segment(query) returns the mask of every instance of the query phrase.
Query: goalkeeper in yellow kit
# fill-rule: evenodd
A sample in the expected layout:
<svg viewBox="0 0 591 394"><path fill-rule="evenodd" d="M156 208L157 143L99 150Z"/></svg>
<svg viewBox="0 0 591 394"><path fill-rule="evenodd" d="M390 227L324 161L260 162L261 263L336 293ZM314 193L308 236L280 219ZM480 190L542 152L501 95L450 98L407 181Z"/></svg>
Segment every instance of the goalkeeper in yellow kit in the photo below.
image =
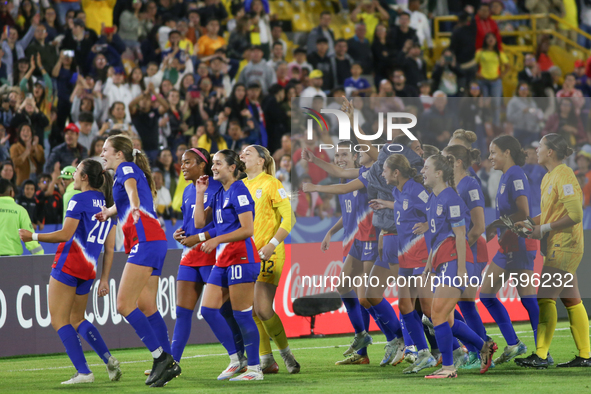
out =
<svg viewBox="0 0 591 394"><path fill-rule="evenodd" d="M541 239L541 249L544 255L544 263L538 295L540 314L537 335L537 349L530 357L514 360L519 366L543 369L548 367L547 356L557 323L556 298L560 298L567 310L572 334L579 353L574 359L569 362L558 364L557 367L591 367L588 316L579 292L576 271L583 256L584 244L582 219L583 194L576 177L571 169L563 163L564 159L574 153L564 138L557 134L547 134L541 141L537 151L538 163L547 168L548 172L543 178L541 186L541 214L534 219L532 238Z"/></svg>
<svg viewBox="0 0 591 394"><path fill-rule="evenodd" d="M295 359L290 350L283 325L279 317L273 309L273 302L285 260L285 248L283 242L293 227L295 220L288 195L279 180L275 178L275 165L274 160L267 149L258 145L251 145L243 149L240 159L246 164L247 177L243 181L250 192L255 204L254 238L257 249L261 257L261 271L255 285L254 306L254 318L260 333L260 345L261 367L263 373L277 373L279 368L273 357L270 342L271 337L279 350L289 373L299 373L300 365Z"/></svg>

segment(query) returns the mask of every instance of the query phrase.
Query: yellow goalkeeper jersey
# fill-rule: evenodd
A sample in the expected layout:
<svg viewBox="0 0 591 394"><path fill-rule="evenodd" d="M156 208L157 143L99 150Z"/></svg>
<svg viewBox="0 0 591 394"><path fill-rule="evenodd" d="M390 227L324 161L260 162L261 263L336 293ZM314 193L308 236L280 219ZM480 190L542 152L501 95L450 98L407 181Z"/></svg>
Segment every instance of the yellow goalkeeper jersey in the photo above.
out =
<svg viewBox="0 0 591 394"><path fill-rule="evenodd" d="M540 224L545 224L554 222L569 214L564 204L575 202L582 206L583 202L583 194L577 179L572 169L564 164L561 164L545 175L541 184L541 219ZM548 250L562 251L573 253L583 253L584 246L583 229L583 224L580 222L575 225L566 229L557 231L550 231L547 243Z"/></svg>
<svg viewBox="0 0 591 394"><path fill-rule="evenodd" d="M287 204L291 212L291 207L289 197L282 184L279 180L263 172L251 180L243 179L244 183L249 190L255 203L254 238L256 246L259 250L273 238L281 224L281 216L278 209L280 205ZM277 259L285 259L285 250L283 242L276 247Z"/></svg>

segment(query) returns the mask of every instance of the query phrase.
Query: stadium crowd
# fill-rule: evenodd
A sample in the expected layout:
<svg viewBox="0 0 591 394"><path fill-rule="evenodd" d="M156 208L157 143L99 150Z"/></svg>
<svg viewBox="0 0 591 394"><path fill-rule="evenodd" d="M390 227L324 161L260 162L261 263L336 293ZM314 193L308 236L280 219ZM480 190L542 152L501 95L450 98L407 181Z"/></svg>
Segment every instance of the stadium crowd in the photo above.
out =
<svg viewBox="0 0 591 394"><path fill-rule="evenodd" d="M577 167L587 206L591 204L591 131L590 127L591 63L577 59L573 73L564 75L548 54L553 37L541 36L535 52L526 53L514 97L503 99L503 81L511 66L502 46L514 44L515 37L499 34L516 29L524 22L494 21L490 16L551 12L591 33L591 5L573 0L548 2L496 0L490 2L470 1L373 0L329 2L332 7L317 15L318 24L307 33L294 33L292 23L271 12L269 0L207 0L203 2L168 0L58 0L8 0L0 5L1 44L0 51L0 147L1 177L12 181L19 191L16 201L27 209L34 227L60 223L74 166L86 157L98 158L107 136L123 133L133 138L134 145L150 158L158 191L157 212L165 219L179 219L182 194L187 183L180 174L180 157L187 148L200 147L213 153L226 148L240 152L245 145L259 144L268 148L277 162L277 176L292 195L297 216L331 216L339 214L335 198L330 195L297 193L302 182L332 183L323 170L301 159L304 147L325 159L332 159L330 152L321 152L318 144L338 142L336 121L326 128L315 128L315 139L304 140L305 118L298 107L292 110L292 98L298 97L313 108L340 107L341 96L352 98L363 130L372 135L377 128L377 112L398 111L412 112L420 119L415 131L425 146L443 148L456 128L476 131L483 161L476 169L482 181L488 206L493 206L500 176L487 159L488 143L499 134L513 134L529 152L526 169L530 182L539 185L545 172L535 159L536 142L548 132L564 135L577 151L570 164ZM452 33L450 45L433 60L433 16L457 15L459 21L442 25ZM338 17L354 24L354 35L346 39L332 29ZM591 41L579 34L578 43L591 49ZM570 37L577 32L556 27ZM551 20L540 20L544 26L551 27Z"/></svg>

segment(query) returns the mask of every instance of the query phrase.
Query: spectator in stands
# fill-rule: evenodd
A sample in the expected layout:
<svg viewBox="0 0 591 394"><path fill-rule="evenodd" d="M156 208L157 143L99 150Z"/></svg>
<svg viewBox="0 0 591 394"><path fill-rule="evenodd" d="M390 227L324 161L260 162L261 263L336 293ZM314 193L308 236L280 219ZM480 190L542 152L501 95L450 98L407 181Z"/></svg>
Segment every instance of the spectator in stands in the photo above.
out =
<svg viewBox="0 0 591 394"><path fill-rule="evenodd" d="M45 27L47 32L46 39L46 44L57 45L56 36L63 34L63 28L61 24L56 21L57 14L55 9L51 6L46 8L43 14L43 18L42 23Z"/></svg>
<svg viewBox="0 0 591 394"><path fill-rule="evenodd" d="M267 134L265 115L261 103L263 95L261 93L261 85L257 82L252 82L247 87L247 107L250 112L253 124L252 128L256 129L258 139L256 144L264 146L268 146L268 132Z"/></svg>
<svg viewBox="0 0 591 394"><path fill-rule="evenodd" d="M71 11L80 11L81 7L80 1L76 0L62 0L57 3L57 8L59 15L60 25L66 25L66 15Z"/></svg>
<svg viewBox="0 0 591 394"><path fill-rule="evenodd" d="M26 124L21 124L18 130L18 139L17 143L13 144L10 149L10 155L13 161L16 172L16 186L22 185L25 180L30 179L35 180L38 173L41 173L45 160L44 149L39 143L39 138L32 133L31 125Z"/></svg>
<svg viewBox="0 0 591 394"><path fill-rule="evenodd" d="M88 152L87 149L78 143L78 139L80 130L75 124L71 123L64 129L64 136L65 142L53 148L43 170L48 173L55 169L57 163L59 163L61 168L63 168L70 165L75 166L88 156Z"/></svg>
<svg viewBox="0 0 591 394"><path fill-rule="evenodd" d="M293 161L296 166L296 170L299 176L303 179L304 174L309 176L313 184L318 184L327 178L327 173L315 164L313 160L309 162L306 160L302 160L302 151L305 149L314 156L324 161L329 162L330 158L326 151L327 150L320 150L319 145L319 137L316 128L313 128L312 137L311 139L305 138L303 142L303 149L298 147L293 156Z"/></svg>
<svg viewBox="0 0 591 394"><path fill-rule="evenodd" d="M487 35L492 34L496 39L495 45L498 51L502 51L502 44L498 26L496 22L491 18L490 3L482 2L475 17L476 29L477 27L476 36L476 50L489 46L486 45Z"/></svg>
<svg viewBox="0 0 591 394"><path fill-rule="evenodd" d="M575 160L576 164L578 168L576 172L577 177L582 176L583 180L581 187L583 191L584 201L584 207L587 207L591 205L591 145L585 144L577 154Z"/></svg>
<svg viewBox="0 0 591 394"><path fill-rule="evenodd" d="M16 174L13 163L10 161L5 161L7 162L3 162L0 168L0 178L8 180L12 183L16 185Z"/></svg>
<svg viewBox="0 0 591 394"><path fill-rule="evenodd" d="M172 202L171 192L164 183L163 171L159 168L152 169L152 174L154 181L155 187L157 194L156 198L154 202L155 207L158 218L161 222L161 226L164 225L163 220L171 219L172 215L172 210L171 206Z"/></svg>
<svg viewBox="0 0 591 394"><path fill-rule="evenodd" d="M390 46L387 40L387 28L382 25L378 25L376 28L374 39L371 47L373 60L374 60L374 72L375 70L374 81L375 87L378 88L380 81L387 77L389 68L388 59L390 58L389 47Z"/></svg>
<svg viewBox="0 0 591 394"><path fill-rule="evenodd" d="M367 38L370 43L373 42L374 34L376 28L380 21L387 22L390 18L390 16L386 10L381 6L377 0L364 0L359 2L357 6L353 11L350 16L351 21L355 23L361 23L365 25L367 29Z"/></svg>
<svg viewBox="0 0 591 394"><path fill-rule="evenodd" d="M263 94L266 95L270 86L277 82L275 72L263 59L263 50L260 46L254 45L251 50L251 57L250 61L241 72L237 82L247 85L256 82L260 84Z"/></svg>
<svg viewBox="0 0 591 394"><path fill-rule="evenodd" d="M245 11L250 13L254 27L253 31L251 33L251 41L261 46L263 50L265 59L269 59L271 38L270 16L268 15L269 9L268 4L264 7L262 0L254 0L249 3L245 3Z"/></svg>
<svg viewBox="0 0 591 394"><path fill-rule="evenodd" d="M207 24L210 20L214 19L220 22L224 21L228 18L228 14L226 9L224 5L221 1L217 0L205 0L205 7L198 8L199 15L202 22Z"/></svg>
<svg viewBox="0 0 591 394"><path fill-rule="evenodd" d="M277 42L273 44L271 52L271 57L267 62L267 64L275 70L277 69L277 66L279 62L284 62L283 48L282 44L279 42Z"/></svg>
<svg viewBox="0 0 591 394"><path fill-rule="evenodd" d="M351 77L351 66L354 61L348 52L348 45L347 41L343 39L338 39L335 45L335 55L330 57L332 69L334 74L333 78L337 85L342 86L347 78Z"/></svg>
<svg viewBox="0 0 591 394"><path fill-rule="evenodd" d="M6 30L3 30L1 47L3 52L2 61L7 67L7 79L10 85L15 85L20 81L12 78L17 75L18 75L16 67L17 61L25 57L25 50L34 37L36 27L39 23L40 17L38 13L32 20L32 24L28 31L20 41L19 38L19 34L17 29L13 28L9 29L8 37L6 34Z"/></svg>
<svg viewBox="0 0 591 394"><path fill-rule="evenodd" d="M220 22L216 19L208 19L206 26L206 34L200 37L196 44L197 48L195 52L196 52L198 57L203 57L210 56L214 54L216 50L226 45L224 38L219 36L218 34L220 27ZM201 20L204 20L203 16Z"/></svg>
<svg viewBox="0 0 591 394"><path fill-rule="evenodd" d="M66 34L61 44L61 49L66 50L73 51L76 63L80 68L83 74L86 75L89 71L88 60L91 52L98 39L97 35L94 31L86 29L84 21L81 19L74 19L73 23L73 27L70 33Z"/></svg>
<svg viewBox="0 0 591 394"><path fill-rule="evenodd" d="M37 220L37 203L35 197L36 188L34 181L29 179L24 182L20 193L16 200L16 203L23 207L27 212L35 230L37 230L39 224Z"/></svg>
<svg viewBox="0 0 591 394"><path fill-rule="evenodd" d="M120 102L114 102L109 109L108 115L109 115L107 122L109 125L110 130L115 130L120 131L130 136L136 133L132 129L132 124L127 121L126 114L126 107L124 103Z"/></svg>
<svg viewBox="0 0 591 394"><path fill-rule="evenodd" d="M178 176L174 164L173 160L172 151L168 148L163 148L158 154L157 159L155 164L157 168L161 171L163 177L163 181L164 187L169 190L170 194L174 195L176 188L178 180Z"/></svg>
<svg viewBox="0 0 591 394"><path fill-rule="evenodd" d="M367 30L366 25L362 23L358 23L355 27L355 36L347 41L348 47L348 54L352 57L354 61L362 66L364 74L372 74L373 70L373 65L372 52L370 42L366 37Z"/></svg>
<svg viewBox="0 0 591 394"><path fill-rule="evenodd" d="M37 58L38 53L41 57L41 63L42 67L37 68L34 75L38 77L42 76L42 71L47 70L52 71L59 57L53 45L46 44L47 31L45 26L41 24L38 24L35 29L34 38L27 47L25 51L25 56L29 58L33 57Z"/></svg>
<svg viewBox="0 0 591 394"><path fill-rule="evenodd" d="M395 97L396 95L393 89L392 83L388 79L383 79L379 85L378 92L372 95L372 98L390 98L387 100L374 100L370 101L372 109L376 112L394 112L403 111L405 107L403 102L400 97Z"/></svg>
<svg viewBox="0 0 591 394"><path fill-rule="evenodd" d="M319 96L324 98L324 107L326 104L326 93L322 89L323 83L324 85L323 72L320 70L313 70L309 76L310 84L307 88L302 91L300 95L301 99L309 99L307 100L300 100L300 104L303 106L311 106L312 98Z"/></svg>
<svg viewBox="0 0 591 394"><path fill-rule="evenodd" d="M496 35L493 33L486 33L484 45L476 53L475 59L480 68L477 74L480 80L483 96L488 97L502 97L503 93L503 88L502 79L507 73L509 69L509 63L506 54L499 49Z"/></svg>
<svg viewBox="0 0 591 394"><path fill-rule="evenodd" d="M92 113L88 112L82 112L79 117L78 121L76 124L80 131L78 140L79 144L85 147L89 152L92 146L92 142L99 134L99 130L94 120Z"/></svg>
<svg viewBox="0 0 591 394"><path fill-rule="evenodd" d="M370 84L366 79L361 77L362 71L363 71L362 66L358 63L353 63L350 70L351 77L346 79L344 83L345 92L348 97L363 97L368 96L372 93L373 89Z"/></svg>
<svg viewBox="0 0 591 394"><path fill-rule="evenodd" d="M258 138L258 134L254 128L253 120L249 120L246 127L242 128L238 120L234 119L228 120L228 133L224 136L227 146L227 148L233 150L238 153L242 152L244 147L257 143Z"/></svg>
<svg viewBox="0 0 591 394"><path fill-rule="evenodd" d="M548 71L549 74L551 78L551 82L550 82L549 86L552 90L554 94L551 96L555 96L558 91L561 90L562 86L561 84L562 78L562 71L559 66L552 66Z"/></svg>
<svg viewBox="0 0 591 394"><path fill-rule="evenodd" d="M458 18L458 22L452 34L449 48L454 54L456 63L460 72L458 76L458 86L461 91L468 92L470 82L475 79L478 67L474 61L476 50L476 24L471 15L466 12L462 12Z"/></svg>
<svg viewBox="0 0 591 394"><path fill-rule="evenodd" d="M0 162L2 162L10 158L9 148L9 144L10 134L7 133L5 128L3 124L0 123Z"/></svg>
<svg viewBox="0 0 591 394"><path fill-rule="evenodd" d="M97 34L101 32L102 27L106 27L108 28L113 26L113 10L115 6L116 0L83 0L83 8L86 14L88 15L85 21L90 29L94 30Z"/></svg>
<svg viewBox="0 0 591 394"><path fill-rule="evenodd" d="M36 192L37 212L37 223L40 223L40 229L42 230L45 224L61 224L63 208L62 203L62 195L58 186L60 173L59 163L56 163L51 174L48 173L40 175L38 183L38 191Z"/></svg>
<svg viewBox="0 0 591 394"><path fill-rule="evenodd" d="M290 131L290 123L285 108L281 105L285 97L285 89L278 84L273 84L269 90L269 95L263 103L263 111L265 115L265 125L268 136L268 143L267 147L271 153L281 146L281 136Z"/></svg>
<svg viewBox="0 0 591 394"><path fill-rule="evenodd" d="M307 54L310 55L317 50L317 43L319 38L325 38L327 43L327 55L330 56L334 54L335 36L333 31L329 26L331 22L332 18L331 13L327 11L323 11L320 15L319 25L310 31L308 35L307 42Z"/></svg>
<svg viewBox="0 0 591 394"><path fill-rule="evenodd" d="M291 74L292 68L297 67L298 71L302 69L302 68L306 68L310 73L313 69L312 65L307 62L307 51L303 48L299 47L294 50L294 60L288 64L288 68Z"/></svg>
<svg viewBox="0 0 591 394"><path fill-rule="evenodd" d="M441 150L446 146L451 137L452 133L456 128L457 119L451 108L448 107L448 102L446 94L440 91L436 91L433 95L434 101L429 110L425 111L421 119L421 123L419 129L423 131L420 135L422 143L426 143L434 146Z"/></svg>
<svg viewBox="0 0 591 394"><path fill-rule="evenodd" d="M99 136L95 137L91 144L91 146L89 152L89 158L93 159L102 163L105 161L99 156L102 152L103 147L107 137L103 135L104 136Z"/></svg>
<svg viewBox="0 0 591 394"><path fill-rule="evenodd" d="M27 97L22 103L18 111L13 117L11 121L11 127L14 129L18 128L23 124L27 124L40 144L43 145L44 141L44 134L45 128L50 124L47 118L43 113L39 111L33 97Z"/></svg>
<svg viewBox="0 0 591 394"><path fill-rule="evenodd" d="M196 44L201 35L201 21L199 11L194 9L188 11L188 21L187 31L185 36L193 45Z"/></svg>
<svg viewBox="0 0 591 394"><path fill-rule="evenodd" d="M394 70L392 75L393 83L393 88L396 96L406 98L415 98L419 96L419 92L417 87L409 84L408 85L404 70L398 68Z"/></svg>
<svg viewBox="0 0 591 394"><path fill-rule="evenodd" d="M539 128L540 121L543 117L543 112L539 109L535 100L531 96L530 86L525 82L519 82L515 96L509 102L507 106L507 120L513 124L513 136L518 139L522 146L527 146L540 139Z"/></svg>
<svg viewBox="0 0 591 394"><path fill-rule="evenodd" d="M283 32L283 26L281 21L277 21L271 24L271 44L273 45L276 43L281 43L283 51L283 57L287 56L288 47L287 43L283 40L282 36Z"/></svg>
<svg viewBox="0 0 591 394"><path fill-rule="evenodd" d="M575 84L575 88L582 92L584 97L591 97L591 80L586 74L586 69L584 61L577 59L574 64L574 68L573 75L575 76L576 80Z"/></svg>
<svg viewBox="0 0 591 394"><path fill-rule="evenodd" d="M241 60L245 51L251 46L250 35L250 27L251 29L250 20L248 17L244 16L244 17L238 19L237 22L236 27L231 33L229 38L228 45L227 56L233 59Z"/></svg>
<svg viewBox="0 0 591 394"><path fill-rule="evenodd" d="M70 98L73 92L75 84L73 78L76 71L72 64L74 56L73 50L62 50L58 61L52 71L52 77L57 80L57 96L58 100L57 111L57 127L60 128L64 125L71 111L71 105Z"/></svg>
<svg viewBox="0 0 591 394"><path fill-rule="evenodd" d="M390 31L388 38L389 48L389 54L392 60L396 60L400 52L407 43L408 39L412 43L419 42L416 30L410 27L410 20L411 14L407 11L404 10L399 12L398 22L398 26L393 26Z"/></svg>
<svg viewBox="0 0 591 394"><path fill-rule="evenodd" d="M133 123L142 141L144 153L147 155L151 162L154 162L159 152L159 125L160 117L168 111L169 105L167 101L160 95L155 93L155 89L153 85L149 85L145 92L131 101L129 108ZM155 97L158 102L159 106L154 108L152 102L152 97Z"/></svg>
<svg viewBox="0 0 591 394"><path fill-rule="evenodd" d="M578 144L588 143L588 138L583 126L580 116L578 115L572 98L563 98L558 100L558 105L557 112L550 116L547 121L544 130L542 131L542 135L553 133L560 134L567 142L572 147Z"/></svg>
<svg viewBox="0 0 591 394"><path fill-rule="evenodd" d="M211 120L205 121L205 132L199 139L197 147L202 148L206 150L212 154L221 150L229 148L228 147L225 140L219 132L219 130L215 123Z"/></svg>
<svg viewBox="0 0 591 394"><path fill-rule="evenodd" d="M425 14L420 11L421 4L421 0L409 0L408 5L408 11L410 14L410 27L416 31L418 42L421 47L425 47L429 48L430 57L432 53L433 43L431 35L431 30L429 18Z"/></svg>
<svg viewBox="0 0 591 394"><path fill-rule="evenodd" d="M427 68L425 60L422 57L422 53L420 45L417 43L413 43L410 48L406 57L402 63L406 78L409 85L414 87L418 86L418 83L426 79L427 79Z"/></svg>
<svg viewBox="0 0 591 394"><path fill-rule="evenodd" d="M585 104L585 99L582 92L578 89L575 88L576 81L576 77L572 74L567 74L564 79L564 82L562 86L562 89L557 92L556 95L557 98L563 98L567 97L571 98L576 110L577 114L580 114L580 110Z"/></svg>
<svg viewBox="0 0 591 394"><path fill-rule="evenodd" d="M544 35L538 39L538 45L536 51L536 59L542 72L546 71L550 71L550 68L554 66L554 65L548 53L551 43L551 37L547 35Z"/></svg>
<svg viewBox="0 0 591 394"><path fill-rule="evenodd" d="M542 72L536 60L535 56L531 53L526 53L524 57L524 69L518 73L518 81L522 81L526 82L530 85L533 98L534 97L542 97L546 96L545 89L551 85L551 78L550 74L546 72Z"/></svg>
<svg viewBox="0 0 591 394"><path fill-rule="evenodd" d="M435 65L432 71L432 90L438 90L442 91L448 95L448 97L452 97L460 93L459 78L463 71L457 66L456 60L451 49L447 48L442 52L441 56Z"/></svg>
<svg viewBox="0 0 591 394"><path fill-rule="evenodd" d="M273 154L273 157L275 161L276 165L276 167L279 167L280 161L283 155L291 155L292 151L291 138L291 134L289 133L285 133L281 138L281 148L277 149Z"/></svg>
<svg viewBox="0 0 591 394"><path fill-rule="evenodd" d="M317 39L316 47L316 51L308 55L308 60L311 65L317 70L321 71L323 75L323 80L322 89L325 91L331 90L334 85L334 73L332 69L331 59L329 58L328 45L328 41L325 37L321 37Z"/></svg>
<svg viewBox="0 0 591 394"><path fill-rule="evenodd" d="M127 3L127 7L121 14L119 24L118 34L128 48L134 51L138 50L140 46L139 39L141 28L140 17L141 19L140 11L143 4L141 0L133 0Z"/></svg>
<svg viewBox="0 0 591 394"><path fill-rule="evenodd" d="M122 102L125 106L126 120L130 121L130 104L134 98L132 95L131 90L125 79L125 70L122 68L110 68L107 80L103 89L103 93L107 100L108 105L111 106L116 102Z"/></svg>

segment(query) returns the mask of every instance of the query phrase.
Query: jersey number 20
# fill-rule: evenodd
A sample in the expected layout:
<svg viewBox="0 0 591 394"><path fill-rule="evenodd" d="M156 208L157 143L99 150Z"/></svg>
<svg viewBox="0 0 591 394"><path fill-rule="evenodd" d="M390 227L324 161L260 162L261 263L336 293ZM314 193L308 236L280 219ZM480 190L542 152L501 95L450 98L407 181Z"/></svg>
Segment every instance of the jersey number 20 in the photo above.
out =
<svg viewBox="0 0 591 394"><path fill-rule="evenodd" d="M108 234L108 229L110 228L111 218L104 222L98 222L94 216L91 220L96 221L96 223L88 235L87 242L94 243L96 240L100 245L104 244ZM94 235L95 231L98 227L98 234Z"/></svg>

